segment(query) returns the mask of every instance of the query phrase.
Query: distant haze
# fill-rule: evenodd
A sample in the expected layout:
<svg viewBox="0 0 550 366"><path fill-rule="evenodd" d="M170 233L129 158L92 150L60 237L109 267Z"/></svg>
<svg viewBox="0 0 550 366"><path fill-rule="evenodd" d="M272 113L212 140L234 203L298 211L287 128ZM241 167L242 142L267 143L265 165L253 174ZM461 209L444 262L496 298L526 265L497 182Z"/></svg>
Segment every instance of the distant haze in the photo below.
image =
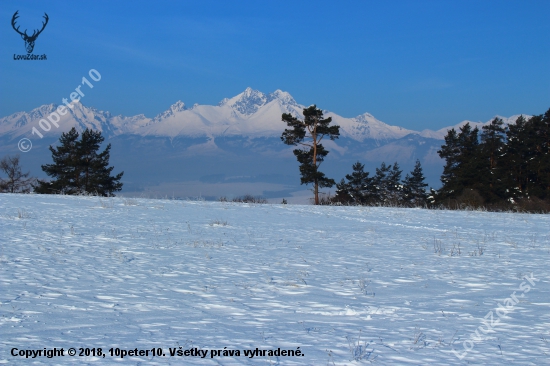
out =
<svg viewBox="0 0 550 366"><path fill-rule="evenodd" d="M290 113L300 118L304 105L298 104L288 92L277 90L268 94L249 88L232 98L224 98L217 106L195 105L189 108L182 101L177 101L166 111L153 118L148 118L143 115L129 116L118 116L76 103L58 122L59 127L43 132L43 140L32 134L33 127L40 131L39 121L55 113L58 105L44 105L27 112L20 112L0 119L0 139L2 146L0 153L18 154L17 141L24 137L31 139L34 148L22 156L23 164L36 176L44 177L40 168L41 164L51 163L51 154L46 147L57 142L61 134L74 127L79 131L89 128L100 131L112 145L111 163L115 166L114 172L125 171L123 193L128 195L194 197L198 196L214 199L221 196L233 197L244 194L262 195L273 200L287 198L301 202L308 196L307 187L299 185L298 165L292 152L294 148L283 144L280 137L286 126L281 120L282 113ZM337 182L351 171L351 164L360 160L372 174L381 162L398 163L404 171L403 176L412 169L417 158L421 161L429 184L437 188L443 163L437 154L447 130L463 125L466 121L435 131L430 130L416 131L386 124L367 112L353 118L345 118L327 110L324 117L331 117L334 124L340 125L340 139L322 142L330 152L320 169ZM512 124L517 116L502 119Z"/></svg>

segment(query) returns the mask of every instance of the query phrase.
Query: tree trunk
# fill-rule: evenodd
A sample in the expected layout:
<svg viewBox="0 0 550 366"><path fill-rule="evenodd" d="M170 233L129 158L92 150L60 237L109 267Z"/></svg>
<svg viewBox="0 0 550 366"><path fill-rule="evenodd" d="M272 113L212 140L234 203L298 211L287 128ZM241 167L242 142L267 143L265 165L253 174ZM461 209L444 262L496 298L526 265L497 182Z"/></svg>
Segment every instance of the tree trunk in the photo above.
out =
<svg viewBox="0 0 550 366"><path fill-rule="evenodd" d="M313 143L313 164L315 175L317 172L316 158L317 148L317 144L316 133L317 123L315 123L314 128L312 135ZM315 205L319 205L318 188L318 182L317 178L315 178L314 189L314 197Z"/></svg>

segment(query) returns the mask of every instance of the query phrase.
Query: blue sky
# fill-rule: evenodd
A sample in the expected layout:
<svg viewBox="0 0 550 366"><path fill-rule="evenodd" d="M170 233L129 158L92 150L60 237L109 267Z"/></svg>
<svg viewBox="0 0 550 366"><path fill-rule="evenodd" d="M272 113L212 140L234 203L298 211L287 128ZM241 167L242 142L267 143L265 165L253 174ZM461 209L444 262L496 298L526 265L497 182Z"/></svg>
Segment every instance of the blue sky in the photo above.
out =
<svg viewBox="0 0 550 366"><path fill-rule="evenodd" d="M542 114L550 107L550 1L329 1L78 1L3 1L0 6L0 117L49 103L61 103L93 68L103 75L82 100L83 104L118 114L155 116L180 99L187 104L216 104L225 97L232 97L249 86L267 93L279 89L289 91L300 104L313 104L346 117L352 117L367 112L387 123L417 130L427 128L436 129L465 120L486 121L495 115ZM25 54L24 42L11 27L10 20L17 9L19 13L18 25L31 30L41 25L43 13L49 13L49 23L36 42L34 54L47 54L48 61L13 61L13 54Z"/></svg>

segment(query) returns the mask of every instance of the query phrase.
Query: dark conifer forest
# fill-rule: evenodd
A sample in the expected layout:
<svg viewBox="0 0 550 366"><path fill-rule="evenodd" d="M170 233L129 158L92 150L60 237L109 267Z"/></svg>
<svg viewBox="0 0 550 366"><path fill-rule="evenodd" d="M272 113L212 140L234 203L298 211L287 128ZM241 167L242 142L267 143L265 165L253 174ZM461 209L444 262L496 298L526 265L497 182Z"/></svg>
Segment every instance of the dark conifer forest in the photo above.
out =
<svg viewBox="0 0 550 366"><path fill-rule="evenodd" d="M420 161L416 162L414 169L402 179L402 173L397 162L392 165L387 165L383 162L372 177L364 169L364 165L357 161L352 167L352 172L338 183L335 195L322 200L324 204L369 205L462 209L469 208L482 208L492 210L512 210L536 212L550 212L550 110L545 113L527 119L521 115L513 124L505 125L501 118L495 118L480 130L466 122L457 132L454 128L449 130L438 153L445 163L441 177L442 187L438 190L431 189L428 193Z"/></svg>

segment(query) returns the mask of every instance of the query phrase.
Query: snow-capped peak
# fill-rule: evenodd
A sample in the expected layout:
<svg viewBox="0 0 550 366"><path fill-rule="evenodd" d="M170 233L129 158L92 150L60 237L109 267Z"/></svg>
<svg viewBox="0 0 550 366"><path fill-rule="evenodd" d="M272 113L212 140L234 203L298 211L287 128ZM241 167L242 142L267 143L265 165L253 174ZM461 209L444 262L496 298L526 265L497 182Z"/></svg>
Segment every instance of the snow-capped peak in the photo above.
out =
<svg viewBox="0 0 550 366"><path fill-rule="evenodd" d="M366 122L370 119L375 119L373 115L367 112L355 117L355 119L359 122Z"/></svg>
<svg viewBox="0 0 550 366"><path fill-rule="evenodd" d="M297 104L293 97L287 92L286 92L279 89L271 93L267 96L267 101L268 103L276 99L282 102L280 104L287 105L297 106Z"/></svg>
<svg viewBox="0 0 550 366"><path fill-rule="evenodd" d="M171 105L169 109L156 116L153 120L154 124L155 123L163 119L173 116L179 112L183 112L186 108L185 103L184 103L180 100L177 101L177 102L172 105Z"/></svg>
<svg viewBox="0 0 550 366"><path fill-rule="evenodd" d="M174 112L174 113L179 112L180 112L186 109L185 103L180 100L177 101L177 102L170 107L170 110Z"/></svg>
<svg viewBox="0 0 550 366"><path fill-rule="evenodd" d="M111 136L128 133L145 136L151 135L160 136L220 136L239 135L253 137L279 136L286 126L281 121L282 113L289 113L302 119L302 111L305 106L298 104L288 92L278 89L268 95L249 87L238 95L222 100L218 106L196 104L189 110L180 99L153 119L140 115L131 117L113 116L108 112L85 106L78 102L73 103L59 123L61 132L75 126L82 129L88 127L100 130ZM332 117L334 122L340 126L342 135L361 142L367 139L383 140L398 139L410 134L417 134L424 137L443 140L446 133L452 126L435 131L427 130L420 132L410 130L397 126L388 125L377 119L370 113L365 113L353 118L346 118L325 110L324 115ZM20 112L0 119L0 136L6 134L17 136L29 133L39 122L57 109L58 105L50 104L36 108L29 112ZM508 118L502 117L505 123L514 123L517 116ZM481 127L490 122L482 123L469 122L473 125ZM453 127L456 129L468 121L464 121Z"/></svg>
<svg viewBox="0 0 550 366"><path fill-rule="evenodd" d="M281 105L286 106L298 106L298 105L292 96L288 93L279 89L266 95L260 91L247 87L243 92L231 98L224 98L217 106L227 106L243 115L249 116L257 112L261 108L267 104L275 100L279 101Z"/></svg>
<svg viewBox="0 0 550 366"><path fill-rule="evenodd" d="M219 106L228 106L232 108L240 113L244 115L249 115L255 113L260 108L267 103L267 98L265 94L257 90L247 87L245 91L232 98L228 99L226 98L220 102Z"/></svg>

